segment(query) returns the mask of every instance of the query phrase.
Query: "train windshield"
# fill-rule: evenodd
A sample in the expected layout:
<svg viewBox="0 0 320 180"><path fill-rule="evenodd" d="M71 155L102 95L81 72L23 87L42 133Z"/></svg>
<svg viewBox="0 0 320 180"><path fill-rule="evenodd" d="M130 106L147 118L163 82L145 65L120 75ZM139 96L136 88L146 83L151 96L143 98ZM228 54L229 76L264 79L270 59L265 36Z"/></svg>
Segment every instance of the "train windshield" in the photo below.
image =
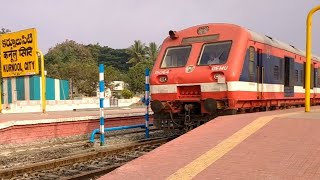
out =
<svg viewBox="0 0 320 180"><path fill-rule="evenodd" d="M184 67L186 64L190 54L191 48L191 46L186 46L182 47L176 47L168 48L165 55L163 62L162 60L161 68L165 68L180 67Z"/></svg>
<svg viewBox="0 0 320 180"><path fill-rule="evenodd" d="M198 65L202 65L219 64L223 64L227 62L228 57L232 42L230 41L226 41L228 42L218 42L204 45L203 48L200 60L198 63Z"/></svg>

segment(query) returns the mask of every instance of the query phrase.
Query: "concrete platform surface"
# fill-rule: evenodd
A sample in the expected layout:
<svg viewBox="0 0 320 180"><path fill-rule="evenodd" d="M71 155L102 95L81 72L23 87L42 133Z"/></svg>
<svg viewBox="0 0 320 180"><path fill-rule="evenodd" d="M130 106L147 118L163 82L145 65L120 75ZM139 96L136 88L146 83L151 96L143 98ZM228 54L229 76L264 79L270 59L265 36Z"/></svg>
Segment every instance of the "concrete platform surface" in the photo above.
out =
<svg viewBox="0 0 320 180"><path fill-rule="evenodd" d="M311 112L305 113L303 108L283 110L219 117L154 150L147 154L136 159L106 175L100 178L100 180L115 179L123 179L136 180L145 179L152 180L165 179L169 180L178 179L244 179L268 179L272 180L295 179L320 179L320 107L312 107Z"/></svg>

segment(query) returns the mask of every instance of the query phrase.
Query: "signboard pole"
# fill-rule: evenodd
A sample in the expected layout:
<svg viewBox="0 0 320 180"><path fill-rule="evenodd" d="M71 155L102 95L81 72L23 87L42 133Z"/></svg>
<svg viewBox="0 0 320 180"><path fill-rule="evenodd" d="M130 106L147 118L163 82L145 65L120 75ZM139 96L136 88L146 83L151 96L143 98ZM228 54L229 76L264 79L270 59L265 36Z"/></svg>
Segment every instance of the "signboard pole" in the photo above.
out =
<svg viewBox="0 0 320 180"><path fill-rule="evenodd" d="M2 113L2 79L1 77L0 84L0 113Z"/></svg>
<svg viewBox="0 0 320 180"><path fill-rule="evenodd" d="M45 77L44 62L44 58L43 53L39 50L37 50L37 52L40 56L41 70L41 76L42 88L41 86L42 91L41 98L42 96L41 100L42 98L42 112L45 113L46 111L46 81Z"/></svg>
<svg viewBox="0 0 320 180"><path fill-rule="evenodd" d="M306 32L306 61L305 80L305 112L310 112L310 93L311 75L311 62L312 64L311 58L311 54L312 46L311 48L312 42L312 32L311 34L312 26L312 17L315 12L319 10L320 10L320 6L317 6L310 10L307 17Z"/></svg>

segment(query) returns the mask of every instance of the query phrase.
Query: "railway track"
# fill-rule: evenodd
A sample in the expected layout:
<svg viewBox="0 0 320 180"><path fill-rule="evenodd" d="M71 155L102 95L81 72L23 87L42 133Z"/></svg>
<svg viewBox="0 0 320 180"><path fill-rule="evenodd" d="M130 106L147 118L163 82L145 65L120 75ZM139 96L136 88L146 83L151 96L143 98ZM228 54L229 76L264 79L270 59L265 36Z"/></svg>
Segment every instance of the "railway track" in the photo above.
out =
<svg viewBox="0 0 320 180"><path fill-rule="evenodd" d="M0 170L0 177L4 179L66 179L85 179L94 178L107 173L131 160L132 160L146 153L167 142L174 138L172 137L168 138L157 138L137 141L137 142L125 145L120 145L116 147L108 148L98 148L91 152L86 152L82 154L78 154L53 160L49 160L44 162L40 162L20 167L16 167L4 170Z"/></svg>
<svg viewBox="0 0 320 180"><path fill-rule="evenodd" d="M36 163L50 160L68 156L94 150L92 147L88 146L88 139L86 136L85 139L80 139L77 141L65 141L64 143L46 144L35 146L23 147L19 148L7 149L1 149L0 156L0 170L3 169L11 168L19 166L23 166L27 164ZM107 134L107 140L108 146L114 146L117 144L134 142L142 138L143 138L145 130L139 130L129 131L127 130L123 132L115 132L111 134ZM150 129L150 132L153 137L163 137L161 131L156 129Z"/></svg>

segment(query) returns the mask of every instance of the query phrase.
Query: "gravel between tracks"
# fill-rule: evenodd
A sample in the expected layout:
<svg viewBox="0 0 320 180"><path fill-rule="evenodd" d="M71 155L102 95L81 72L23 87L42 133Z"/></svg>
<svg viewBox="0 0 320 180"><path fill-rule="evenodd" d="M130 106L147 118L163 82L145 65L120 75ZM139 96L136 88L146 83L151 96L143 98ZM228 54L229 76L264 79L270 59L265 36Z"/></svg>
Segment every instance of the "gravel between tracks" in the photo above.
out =
<svg viewBox="0 0 320 180"><path fill-rule="evenodd" d="M87 136L79 136L77 137L72 137L63 139L55 140L51 140L46 142L29 144L30 145L20 145L16 146L12 145L8 146L0 146L0 170L24 165L31 164L37 162L41 162L53 159L70 156L70 155L79 154L86 152L94 151L96 147L99 148L99 139L97 139L93 147L89 145ZM123 144L136 141L144 138L144 132L141 131L137 133L134 133L138 130L122 130L124 131L112 132L107 132L106 137L107 148L115 146L118 144ZM150 137L164 137L165 135L161 130L150 131Z"/></svg>
<svg viewBox="0 0 320 180"><path fill-rule="evenodd" d="M11 179L12 180L20 180L43 179L52 180L68 178L86 172L103 168L107 166L120 166L125 163L134 159L152 150L161 145L161 143L157 144L151 145L143 145L134 149L134 150L124 152L108 156L92 159L88 161L84 162L77 163L70 165L48 170L33 172L28 174L26 173ZM94 175L87 179L91 180L99 178L100 175Z"/></svg>

